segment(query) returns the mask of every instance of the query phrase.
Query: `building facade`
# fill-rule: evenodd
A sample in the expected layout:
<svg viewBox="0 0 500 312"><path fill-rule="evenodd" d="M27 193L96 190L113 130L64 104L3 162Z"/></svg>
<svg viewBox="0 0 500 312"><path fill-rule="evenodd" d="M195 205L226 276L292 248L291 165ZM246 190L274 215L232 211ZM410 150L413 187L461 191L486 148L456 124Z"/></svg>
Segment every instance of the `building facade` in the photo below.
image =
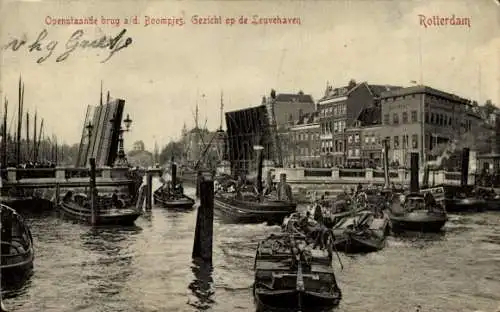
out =
<svg viewBox="0 0 500 312"><path fill-rule="evenodd" d="M327 85L324 97L318 101L318 110L320 114L321 140L321 163L323 167L343 166L347 165L349 156L349 148L347 148L349 135L346 135L347 129L356 127L362 113L369 109L373 109L378 105L380 94L385 91L402 88L395 86L390 86L370 85L365 82L361 83L351 81L347 87L335 88ZM357 158L355 146L352 150L353 156ZM355 134L351 134L354 140Z"/></svg>
<svg viewBox="0 0 500 312"><path fill-rule="evenodd" d="M311 167L315 168L320 167L320 125L319 114L316 112L301 115L299 119L294 122L288 129L288 137L284 152L284 165L287 167Z"/></svg>
<svg viewBox="0 0 500 312"><path fill-rule="evenodd" d="M410 153L417 152L420 156L420 163L430 158L433 148L454 140L460 139L463 134L473 131L481 131L479 128L482 122L479 112L473 108L470 101L452 94L425 86L415 86L382 93L381 97L382 119L381 138L389 140L390 144L389 157L390 162L402 167L409 167Z"/></svg>

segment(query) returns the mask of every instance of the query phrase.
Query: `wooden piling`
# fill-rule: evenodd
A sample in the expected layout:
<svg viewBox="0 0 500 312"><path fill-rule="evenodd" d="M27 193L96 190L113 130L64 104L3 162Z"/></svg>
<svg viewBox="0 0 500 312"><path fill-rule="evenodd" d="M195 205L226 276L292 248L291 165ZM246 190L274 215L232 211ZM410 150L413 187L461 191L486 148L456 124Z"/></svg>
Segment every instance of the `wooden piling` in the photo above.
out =
<svg viewBox="0 0 500 312"><path fill-rule="evenodd" d="M199 198L200 198L200 184L202 179L202 175L201 171L199 171L197 172L196 185L196 197Z"/></svg>
<svg viewBox="0 0 500 312"><path fill-rule="evenodd" d="M90 198L91 204L90 202L91 210L91 223L92 225L96 225L97 221L97 217L96 196L96 162L95 158L91 158L89 159L90 169Z"/></svg>
<svg viewBox="0 0 500 312"><path fill-rule="evenodd" d="M411 162L410 183L410 191L411 193L415 193L419 192L420 188L419 187L419 154L417 153L411 153Z"/></svg>
<svg viewBox="0 0 500 312"><path fill-rule="evenodd" d="M152 180L152 174L151 172L147 172L146 175L146 210L149 211L152 209L152 197L153 193Z"/></svg>
<svg viewBox="0 0 500 312"><path fill-rule="evenodd" d="M197 218L193 248L192 257L194 259L200 259L207 263L212 263L213 226L214 210L214 182L212 177L204 176L200 182L200 206L198 207Z"/></svg>
<svg viewBox="0 0 500 312"><path fill-rule="evenodd" d="M461 186L467 186L468 184L469 164L470 149L468 148L463 148L461 158Z"/></svg>

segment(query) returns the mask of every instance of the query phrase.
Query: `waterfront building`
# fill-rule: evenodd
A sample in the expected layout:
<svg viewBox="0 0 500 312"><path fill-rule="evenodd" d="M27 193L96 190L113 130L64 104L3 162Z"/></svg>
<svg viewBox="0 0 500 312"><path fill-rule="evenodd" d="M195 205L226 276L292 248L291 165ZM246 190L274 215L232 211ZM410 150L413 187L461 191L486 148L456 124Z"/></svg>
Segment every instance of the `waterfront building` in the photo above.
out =
<svg viewBox="0 0 500 312"><path fill-rule="evenodd" d="M348 137L346 132L348 128L356 127L358 119L366 109L376 107L381 93L385 91L402 88L397 86L371 85L365 82L357 83L352 79L347 86L338 88L333 88L333 86L327 85L324 96L318 102L318 110L320 114L321 142L321 165L325 167L342 166L346 165L349 151L345 146L349 144ZM353 140L355 140L355 133L352 132ZM356 148L354 148L352 153L356 154Z"/></svg>
<svg viewBox="0 0 500 312"><path fill-rule="evenodd" d="M284 145L284 167L320 167L320 131L319 112L306 113L308 114L299 115L299 118L291 123L288 129L288 137Z"/></svg>
<svg viewBox="0 0 500 312"><path fill-rule="evenodd" d="M410 152L419 152L421 164L430 157L429 153L433 148L446 143L454 139L460 139L464 134L481 132L482 119L477 106L473 106L471 101L453 94L442 91L426 86L415 86L383 92L380 97L382 113L382 122L381 135L382 139L388 139L390 143L389 157L390 161L409 168Z"/></svg>

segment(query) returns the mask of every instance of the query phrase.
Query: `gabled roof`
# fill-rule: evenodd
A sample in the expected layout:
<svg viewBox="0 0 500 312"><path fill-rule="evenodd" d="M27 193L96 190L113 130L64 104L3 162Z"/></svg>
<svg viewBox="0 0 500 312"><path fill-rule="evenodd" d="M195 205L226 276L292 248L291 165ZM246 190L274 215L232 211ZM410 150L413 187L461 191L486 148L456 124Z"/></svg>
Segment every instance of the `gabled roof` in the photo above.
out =
<svg viewBox="0 0 500 312"><path fill-rule="evenodd" d="M368 86L370 90L375 97L380 97L383 91L384 92L396 90L404 88L400 86L384 85L375 85L369 84Z"/></svg>
<svg viewBox="0 0 500 312"><path fill-rule="evenodd" d="M306 103L313 103L314 105L314 101L311 95L307 94L293 94L281 93L283 94L278 94L275 100L277 102L287 102Z"/></svg>

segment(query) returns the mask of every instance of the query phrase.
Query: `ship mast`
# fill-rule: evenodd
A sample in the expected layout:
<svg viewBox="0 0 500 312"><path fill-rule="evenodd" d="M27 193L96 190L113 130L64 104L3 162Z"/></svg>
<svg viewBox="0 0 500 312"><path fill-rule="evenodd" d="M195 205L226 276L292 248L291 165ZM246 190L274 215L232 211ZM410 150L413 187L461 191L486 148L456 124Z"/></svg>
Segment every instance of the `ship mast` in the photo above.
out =
<svg viewBox="0 0 500 312"><path fill-rule="evenodd" d="M221 91L220 108L220 125L219 130L222 131L223 127L223 111L224 107L223 98L223 92Z"/></svg>

